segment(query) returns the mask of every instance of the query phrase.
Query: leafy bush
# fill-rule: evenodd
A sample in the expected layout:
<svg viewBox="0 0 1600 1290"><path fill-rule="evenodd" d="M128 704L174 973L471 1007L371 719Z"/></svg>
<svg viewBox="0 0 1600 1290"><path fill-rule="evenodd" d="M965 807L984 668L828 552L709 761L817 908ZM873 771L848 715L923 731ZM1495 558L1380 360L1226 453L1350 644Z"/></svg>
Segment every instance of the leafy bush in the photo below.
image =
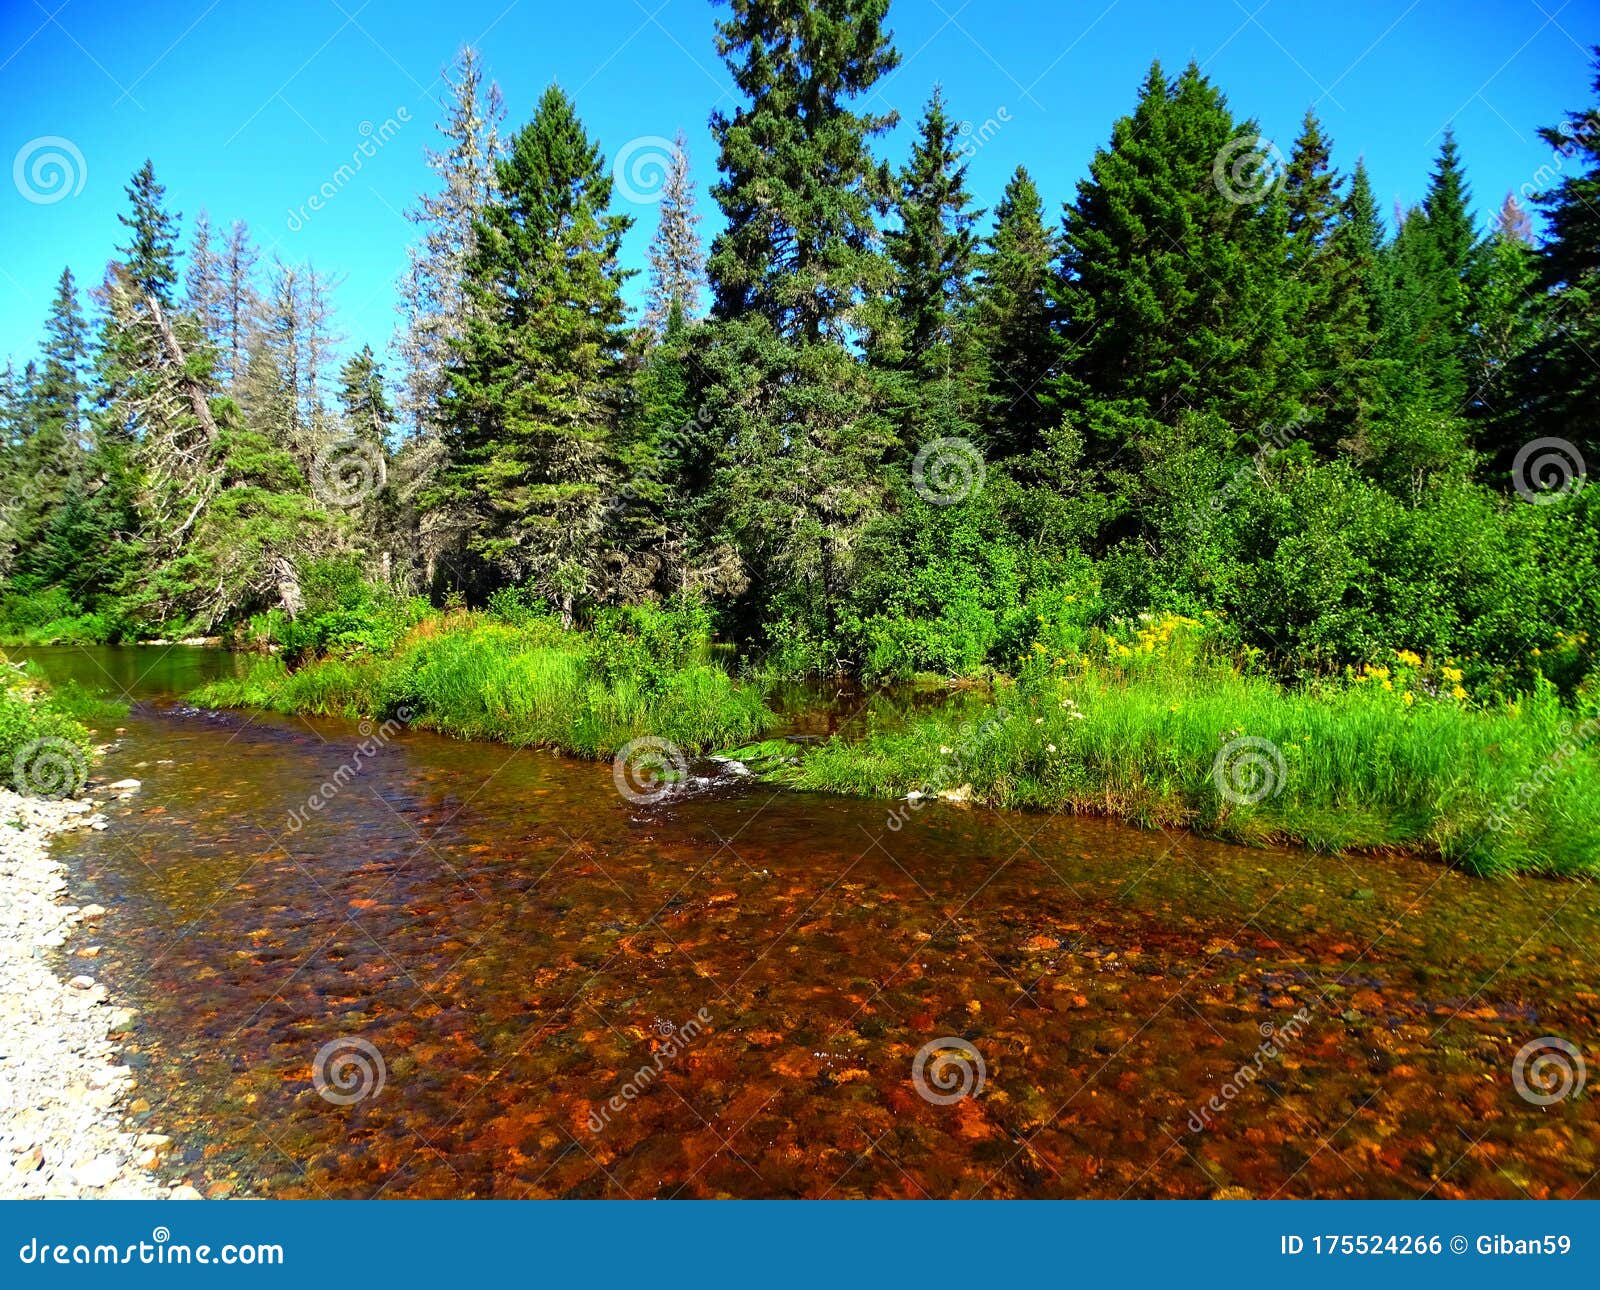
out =
<svg viewBox="0 0 1600 1290"><path fill-rule="evenodd" d="M425 598L406 597L368 579L355 559L344 558L309 562L300 572L303 609L293 620L280 609L271 610L252 621L252 634L279 646L287 658L297 661L323 654L345 655L388 652L429 612Z"/></svg>

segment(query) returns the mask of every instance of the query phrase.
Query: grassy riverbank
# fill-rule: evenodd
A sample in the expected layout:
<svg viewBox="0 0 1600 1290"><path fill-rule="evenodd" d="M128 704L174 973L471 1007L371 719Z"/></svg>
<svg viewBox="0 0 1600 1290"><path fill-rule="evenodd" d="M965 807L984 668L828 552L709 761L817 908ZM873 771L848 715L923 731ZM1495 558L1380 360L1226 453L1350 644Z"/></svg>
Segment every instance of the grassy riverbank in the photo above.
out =
<svg viewBox="0 0 1600 1290"><path fill-rule="evenodd" d="M1597 874L1600 866L1600 720L1563 706L1549 687L1511 701L1476 704L1463 688L1461 670L1408 653L1293 692L1206 652L1199 623L1168 617L1122 633L1093 633L1082 652L1055 656L1038 646L1015 682L1000 686L985 712L920 717L901 730L826 744L776 774L795 787L849 794L936 794L949 791L995 807L1094 813L1249 843L1284 842L1322 850L1389 849L1441 857L1477 873Z"/></svg>
<svg viewBox="0 0 1600 1290"><path fill-rule="evenodd" d="M591 632L565 632L554 618L526 614L518 620L466 613L429 617L414 625L389 651L320 658L293 670L278 658L262 658L242 678L214 682L195 693L202 704L348 716L401 717L410 723L456 736L556 748L585 757L606 758L630 740L650 734L697 753L759 736L775 719L756 692L737 686L725 672L708 661L710 636L698 614L625 609L603 615Z"/></svg>
<svg viewBox="0 0 1600 1290"><path fill-rule="evenodd" d="M111 722L126 712L124 705L96 698L75 685L49 687L32 670L10 661L0 652L0 786L25 794L53 797L74 796L85 783L96 734L90 725Z"/></svg>
<svg viewBox="0 0 1600 1290"><path fill-rule="evenodd" d="M546 746L602 759L641 735L667 739L687 751L733 750L767 778L803 790L918 800L943 793L995 807L1097 814L1247 843L1287 842L1318 850L1387 849L1442 858L1476 873L1600 874L1600 715L1563 704L1549 686L1511 700L1475 701L1450 660L1425 660L1410 652L1293 690L1210 648L1202 624L1176 617L1071 633L1075 649L1043 629L1014 678L1001 678L989 698L898 720L891 731L858 728L816 747L753 741L776 720L759 696L710 663L705 625L693 611L628 610L604 615L590 632L565 632L550 618L458 614L423 618L390 651L322 658L292 670L277 658L262 659L241 679L215 682L194 695L203 704L357 716L396 717L453 735Z"/></svg>

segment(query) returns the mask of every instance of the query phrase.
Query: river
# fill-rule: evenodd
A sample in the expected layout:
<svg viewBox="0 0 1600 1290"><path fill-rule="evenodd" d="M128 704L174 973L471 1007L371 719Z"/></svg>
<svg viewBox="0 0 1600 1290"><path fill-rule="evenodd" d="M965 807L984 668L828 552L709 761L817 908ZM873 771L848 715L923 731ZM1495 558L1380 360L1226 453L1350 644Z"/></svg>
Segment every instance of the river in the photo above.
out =
<svg viewBox="0 0 1600 1290"><path fill-rule="evenodd" d="M134 706L95 780L141 779L141 793L106 808L112 826L67 844L76 900L108 906L92 973L141 1015L124 1059L138 1071L137 1122L177 1140L168 1172L214 1195L305 1197L817 1197L1594 1196L1600 1189L1600 1101L1558 1039L1594 1057L1600 1003L1600 891L1593 884L1475 880L1420 860L1243 849L1101 821L927 805L889 826L893 804L780 792L729 776L641 807L618 795L608 765L349 722L195 710L180 695L235 663L217 651L150 648L22 651L50 674L130 697Z"/></svg>

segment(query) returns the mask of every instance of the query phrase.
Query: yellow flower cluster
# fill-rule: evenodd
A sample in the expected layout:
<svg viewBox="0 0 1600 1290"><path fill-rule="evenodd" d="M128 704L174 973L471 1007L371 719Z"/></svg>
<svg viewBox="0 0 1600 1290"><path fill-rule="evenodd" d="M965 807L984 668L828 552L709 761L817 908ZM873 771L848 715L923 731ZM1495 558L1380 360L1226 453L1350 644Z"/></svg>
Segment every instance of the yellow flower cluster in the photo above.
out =
<svg viewBox="0 0 1600 1290"><path fill-rule="evenodd" d="M1414 704L1418 694L1461 701L1467 700L1469 695L1463 684L1464 672L1450 659L1434 670L1416 651L1403 649L1394 652L1395 667L1371 663L1363 664L1359 672L1346 668L1347 678L1356 685L1372 684L1385 692L1399 692L1407 708Z"/></svg>

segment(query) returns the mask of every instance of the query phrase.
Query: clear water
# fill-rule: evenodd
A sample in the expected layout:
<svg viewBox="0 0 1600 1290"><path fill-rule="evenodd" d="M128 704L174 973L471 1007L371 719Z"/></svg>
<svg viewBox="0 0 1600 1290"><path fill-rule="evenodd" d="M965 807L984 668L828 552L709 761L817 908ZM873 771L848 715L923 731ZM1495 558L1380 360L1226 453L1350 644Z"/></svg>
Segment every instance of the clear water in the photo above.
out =
<svg viewBox="0 0 1600 1290"><path fill-rule="evenodd" d="M353 723L195 711L176 696L234 663L227 655L186 648L33 652L50 674L129 691L138 701L98 778L144 781L107 830L71 844L77 897L109 906L91 971L142 1012L125 1058L140 1069L138 1120L178 1139L172 1170L212 1193L273 1196L1294 1196L1572 1196L1600 1188L1600 1104L1591 1088L1541 1106L1519 1095L1512 1073L1519 1049L1544 1035L1563 1038L1600 1063L1600 894L1593 885L1475 880L1416 861L1241 849L1104 822L927 806L888 829L892 804L793 794L730 779L641 808L619 797L608 766L407 732L390 739ZM913 1071L919 1051L961 1041L968 1055L930 1068L970 1094L945 1104L923 1097ZM357 1041L360 1064L323 1066L325 1097L313 1073L327 1044Z"/></svg>

